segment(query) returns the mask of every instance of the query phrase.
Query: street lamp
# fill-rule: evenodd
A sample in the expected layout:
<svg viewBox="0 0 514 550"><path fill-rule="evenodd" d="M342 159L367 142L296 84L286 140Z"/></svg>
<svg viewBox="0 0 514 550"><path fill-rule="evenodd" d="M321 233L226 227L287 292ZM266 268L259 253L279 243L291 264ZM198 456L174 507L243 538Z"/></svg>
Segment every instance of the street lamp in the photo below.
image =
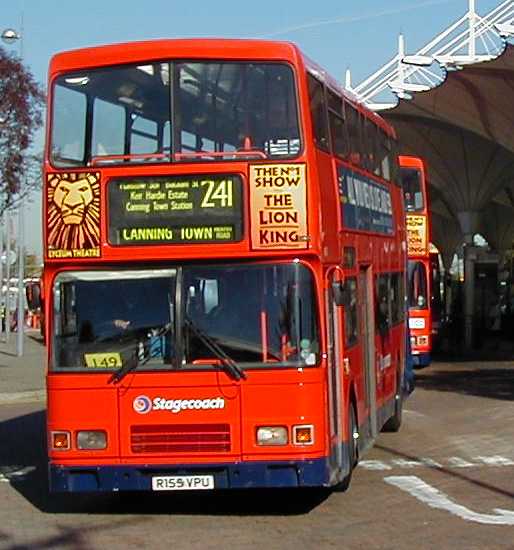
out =
<svg viewBox="0 0 514 550"><path fill-rule="evenodd" d="M24 277L25 273L24 258L24 236L23 201L21 201L18 208L18 297L17 320L17 356L23 356L24 319L25 307ZM22 17L22 33L10 28L6 29L1 33L0 37L4 43L11 45L20 40L20 58L23 58L23 15ZM8 276L7 285L6 312L6 342L9 337L10 311L10 281ZM10 238L8 235L7 242L7 251L6 256L9 257L10 253ZM6 212L8 233L9 236L9 211ZM22 188L22 183L20 180L20 187L19 191L21 194ZM8 266L6 271L9 273Z"/></svg>
<svg viewBox="0 0 514 550"><path fill-rule="evenodd" d="M4 30L1 35L1 38L3 42L9 45L13 44L15 41L21 39L21 35L14 30L9 28Z"/></svg>

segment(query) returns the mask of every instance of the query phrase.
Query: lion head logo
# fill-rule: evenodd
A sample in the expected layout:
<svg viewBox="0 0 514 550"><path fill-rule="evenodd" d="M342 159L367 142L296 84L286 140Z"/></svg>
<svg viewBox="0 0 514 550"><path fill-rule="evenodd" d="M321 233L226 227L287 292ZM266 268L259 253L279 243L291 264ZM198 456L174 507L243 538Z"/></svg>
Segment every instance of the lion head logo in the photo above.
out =
<svg viewBox="0 0 514 550"><path fill-rule="evenodd" d="M67 174L49 174L47 185L48 233L48 248L53 249L60 249L67 250L99 247L100 198L99 173L69 173Z"/></svg>
<svg viewBox="0 0 514 550"><path fill-rule="evenodd" d="M91 185L95 183L96 179L90 175L76 181L59 180L54 190L53 201L61 211L62 220L65 225L82 224L86 210L93 200L93 193Z"/></svg>

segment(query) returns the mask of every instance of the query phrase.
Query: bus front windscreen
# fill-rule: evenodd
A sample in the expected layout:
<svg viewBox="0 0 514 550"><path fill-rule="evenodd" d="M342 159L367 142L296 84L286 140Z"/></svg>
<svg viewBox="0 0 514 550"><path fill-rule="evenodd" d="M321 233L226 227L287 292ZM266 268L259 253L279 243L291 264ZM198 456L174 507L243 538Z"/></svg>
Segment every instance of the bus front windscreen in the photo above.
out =
<svg viewBox="0 0 514 550"><path fill-rule="evenodd" d="M422 186L422 174L420 170L411 168L404 168L402 167L400 171L402 185L404 196L404 202L406 211L411 212L420 212L424 210L424 200Z"/></svg>
<svg viewBox="0 0 514 550"><path fill-rule="evenodd" d="M253 367L315 366L319 360L319 335L314 287L311 272L299 263L280 264L240 264L178 267L173 269L73 272L59 274L54 285L54 323L53 369L95 372L105 369L120 369L129 363L142 370L211 368L222 364L227 357L242 368Z"/></svg>
<svg viewBox="0 0 514 550"><path fill-rule="evenodd" d="M187 62L173 61L87 70L56 77L52 89L51 163L57 167L66 167L134 162L180 162L230 160L241 158L265 159L292 158L299 154L301 147L296 88L293 69L284 63L236 62L213 61L205 62Z"/></svg>

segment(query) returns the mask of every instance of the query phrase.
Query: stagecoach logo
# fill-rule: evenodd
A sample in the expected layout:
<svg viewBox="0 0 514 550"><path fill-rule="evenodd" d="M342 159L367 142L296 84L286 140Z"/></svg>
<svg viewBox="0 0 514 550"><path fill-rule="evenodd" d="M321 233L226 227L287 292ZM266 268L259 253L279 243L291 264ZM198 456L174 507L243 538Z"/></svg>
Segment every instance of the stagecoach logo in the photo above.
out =
<svg viewBox="0 0 514 550"><path fill-rule="evenodd" d="M134 399L133 404L134 411L140 414L144 414L149 413L152 407L152 402L148 397L144 395L140 395Z"/></svg>
<svg viewBox="0 0 514 550"><path fill-rule="evenodd" d="M46 190L47 198L47 254L49 258L87 258L100 256L100 174L96 172L76 172L74 173L56 173L48 174Z"/></svg>
<svg viewBox="0 0 514 550"><path fill-rule="evenodd" d="M201 410L224 409L226 401L222 398L192 399L168 399L161 397L156 397L152 400L148 397L144 395L140 395L134 399L133 404L134 411L140 414L146 414L152 411L169 411L176 414L184 410Z"/></svg>

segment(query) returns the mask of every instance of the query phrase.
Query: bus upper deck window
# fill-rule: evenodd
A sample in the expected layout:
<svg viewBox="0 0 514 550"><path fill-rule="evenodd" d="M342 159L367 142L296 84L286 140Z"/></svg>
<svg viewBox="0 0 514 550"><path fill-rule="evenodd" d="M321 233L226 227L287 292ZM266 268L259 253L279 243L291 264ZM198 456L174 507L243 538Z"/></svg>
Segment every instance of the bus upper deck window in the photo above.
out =
<svg viewBox="0 0 514 550"><path fill-rule="evenodd" d="M87 102L86 95L72 83L65 87L57 84L54 91L52 137L52 157L56 166L72 166L82 164L84 160L85 148L86 108Z"/></svg>
<svg viewBox="0 0 514 550"><path fill-rule="evenodd" d="M57 77L52 91L53 99L51 158L53 164L60 167L71 166L151 162L177 162L233 160L234 156L245 159L241 152L247 151L251 158L292 158L301 152L301 140L296 85L293 69L284 63L266 63L225 61L185 62L171 59L167 62L142 65L123 65L93 69L81 75L69 74Z"/></svg>

